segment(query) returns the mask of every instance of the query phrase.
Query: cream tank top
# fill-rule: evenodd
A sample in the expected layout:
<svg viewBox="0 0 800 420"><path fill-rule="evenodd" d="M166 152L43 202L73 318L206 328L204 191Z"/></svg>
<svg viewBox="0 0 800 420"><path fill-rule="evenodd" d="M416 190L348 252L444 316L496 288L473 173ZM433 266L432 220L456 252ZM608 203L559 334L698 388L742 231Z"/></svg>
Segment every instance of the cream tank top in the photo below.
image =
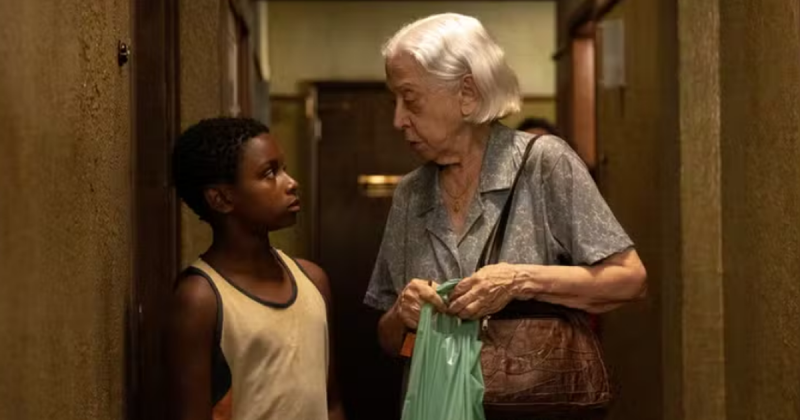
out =
<svg viewBox="0 0 800 420"><path fill-rule="evenodd" d="M292 282L292 296L287 303L267 302L247 292L226 279L200 258L189 269L190 273L205 277L214 290L217 298L218 315L212 360L212 399L214 406L213 420L327 420L327 379L329 355L326 303L317 288L294 260L277 249L276 254Z"/></svg>

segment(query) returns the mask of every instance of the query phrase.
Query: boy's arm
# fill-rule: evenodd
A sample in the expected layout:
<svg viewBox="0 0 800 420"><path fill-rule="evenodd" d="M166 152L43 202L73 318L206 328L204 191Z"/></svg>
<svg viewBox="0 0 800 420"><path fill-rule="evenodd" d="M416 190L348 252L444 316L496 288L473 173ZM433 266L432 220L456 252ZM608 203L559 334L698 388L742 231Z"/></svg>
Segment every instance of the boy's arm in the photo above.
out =
<svg viewBox="0 0 800 420"><path fill-rule="evenodd" d="M318 289L323 297L327 305L329 338L329 354L328 399L329 420L345 420L344 412L341 400L339 395L334 366L334 339L332 333L332 301L330 287L328 278L325 272L317 265L309 261L297 258L297 262Z"/></svg>
<svg viewBox="0 0 800 420"><path fill-rule="evenodd" d="M168 318L166 342L168 363L168 387L170 406L170 418L176 420L212 420L211 385L211 361L217 310L216 296L205 278L197 275L190 275L180 279L172 297Z"/></svg>

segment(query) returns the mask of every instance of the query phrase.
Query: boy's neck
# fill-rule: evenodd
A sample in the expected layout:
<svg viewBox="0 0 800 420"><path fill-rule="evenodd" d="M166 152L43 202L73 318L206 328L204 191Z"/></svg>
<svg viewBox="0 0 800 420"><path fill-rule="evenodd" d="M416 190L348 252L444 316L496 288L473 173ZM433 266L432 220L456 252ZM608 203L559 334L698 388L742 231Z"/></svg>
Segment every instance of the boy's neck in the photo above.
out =
<svg viewBox="0 0 800 420"><path fill-rule="evenodd" d="M231 274L247 275L265 279L277 276L279 280L282 276L282 270L273 251L267 234L260 236L252 234L232 234L226 229L227 234L215 231L212 245L203 256L210 264Z"/></svg>

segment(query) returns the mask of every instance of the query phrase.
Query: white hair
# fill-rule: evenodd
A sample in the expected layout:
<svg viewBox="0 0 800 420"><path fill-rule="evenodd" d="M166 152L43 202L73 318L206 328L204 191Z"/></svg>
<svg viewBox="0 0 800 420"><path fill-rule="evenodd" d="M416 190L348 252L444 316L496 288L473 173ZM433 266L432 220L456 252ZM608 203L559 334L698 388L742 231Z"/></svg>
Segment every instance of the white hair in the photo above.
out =
<svg viewBox="0 0 800 420"><path fill-rule="evenodd" d="M456 85L464 75L471 74L474 80L480 97L478 109L465 120L475 123L483 123L505 117L520 110L520 90L516 74L507 64L504 52L488 33L480 22L473 17L452 13L446 13L429 16L406 25L384 44L382 51L383 58L388 60L403 52L408 53L430 74L442 82Z"/></svg>

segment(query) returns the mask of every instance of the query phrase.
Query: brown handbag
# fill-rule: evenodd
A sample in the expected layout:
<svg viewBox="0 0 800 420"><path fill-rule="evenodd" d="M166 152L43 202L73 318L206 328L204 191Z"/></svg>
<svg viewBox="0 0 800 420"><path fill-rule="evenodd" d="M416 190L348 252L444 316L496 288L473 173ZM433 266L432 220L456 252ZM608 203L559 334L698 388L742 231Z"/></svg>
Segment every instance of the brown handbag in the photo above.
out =
<svg viewBox="0 0 800 420"><path fill-rule="evenodd" d="M484 319L480 336L482 341L481 362L485 385L484 407L489 417L500 417L524 414L587 416L601 412L613 400L609 376L603 361L599 340L591 329L586 312L535 300L523 301L515 300L499 312ZM480 257L477 268L497 263L515 190L537 136L532 139L527 146L523 159L497 223L494 227Z"/></svg>

